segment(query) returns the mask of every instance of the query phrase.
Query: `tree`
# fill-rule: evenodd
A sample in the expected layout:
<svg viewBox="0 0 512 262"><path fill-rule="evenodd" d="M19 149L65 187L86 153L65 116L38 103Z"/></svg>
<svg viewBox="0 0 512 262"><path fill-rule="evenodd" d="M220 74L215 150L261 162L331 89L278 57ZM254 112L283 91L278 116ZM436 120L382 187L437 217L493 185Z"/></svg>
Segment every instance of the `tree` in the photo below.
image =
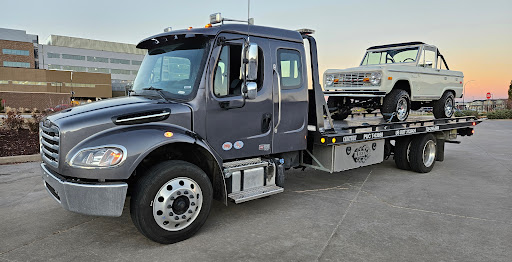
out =
<svg viewBox="0 0 512 262"><path fill-rule="evenodd" d="M512 79L509 86L508 94L508 98L507 105L508 109L512 109Z"/></svg>

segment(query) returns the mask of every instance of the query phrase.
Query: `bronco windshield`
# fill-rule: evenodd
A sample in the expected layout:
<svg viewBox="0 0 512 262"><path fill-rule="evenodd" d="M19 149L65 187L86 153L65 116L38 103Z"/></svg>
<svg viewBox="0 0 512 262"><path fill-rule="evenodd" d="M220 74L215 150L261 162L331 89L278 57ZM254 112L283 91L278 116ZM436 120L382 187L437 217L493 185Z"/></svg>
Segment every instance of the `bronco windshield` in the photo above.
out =
<svg viewBox="0 0 512 262"><path fill-rule="evenodd" d="M402 63L412 63L416 62L417 57L419 49L419 45L414 47L406 47L395 49L368 51L365 56L360 66L369 65L391 64Z"/></svg>
<svg viewBox="0 0 512 262"><path fill-rule="evenodd" d="M183 100L190 100L195 96L199 83L200 75L204 67L208 42L208 39L191 39L178 42L174 42L168 45L157 47L149 50L142 63L135 79L133 89L136 95L143 95L146 93L155 93L147 90L156 89L161 90L161 94L170 99Z"/></svg>

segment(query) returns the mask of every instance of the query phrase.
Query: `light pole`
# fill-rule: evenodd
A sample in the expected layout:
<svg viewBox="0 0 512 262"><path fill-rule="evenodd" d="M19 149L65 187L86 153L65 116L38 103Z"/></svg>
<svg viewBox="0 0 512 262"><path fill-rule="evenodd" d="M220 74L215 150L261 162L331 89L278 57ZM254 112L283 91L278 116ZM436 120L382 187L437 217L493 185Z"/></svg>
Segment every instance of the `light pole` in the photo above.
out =
<svg viewBox="0 0 512 262"><path fill-rule="evenodd" d="M476 81L474 80L470 80L466 82L463 87L463 98L462 96L463 100L463 110L467 109L465 107L465 101L464 103L465 97L465 86L469 83L473 81Z"/></svg>

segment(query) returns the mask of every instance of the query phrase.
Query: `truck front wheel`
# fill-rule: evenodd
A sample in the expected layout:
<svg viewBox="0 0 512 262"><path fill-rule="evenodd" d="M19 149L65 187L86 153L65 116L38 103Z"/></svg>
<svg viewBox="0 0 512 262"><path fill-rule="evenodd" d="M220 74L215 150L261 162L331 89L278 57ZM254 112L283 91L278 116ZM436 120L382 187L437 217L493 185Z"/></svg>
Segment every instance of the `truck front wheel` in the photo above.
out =
<svg viewBox="0 0 512 262"><path fill-rule="evenodd" d="M406 120L408 116L410 111L411 105L410 97L408 92L402 89L393 89L390 93L386 95L384 99L383 104L381 111L384 118L393 122L401 122Z"/></svg>
<svg viewBox="0 0 512 262"><path fill-rule="evenodd" d="M454 94L451 92L445 92L442 97L438 100L434 102L433 113L435 118L449 118L453 116L454 112L455 103Z"/></svg>
<svg viewBox="0 0 512 262"><path fill-rule="evenodd" d="M205 172L198 167L185 161L175 160L170 160L154 166L142 177L136 183L132 192L130 207L131 218L136 228L146 237L158 243L169 244L184 240L194 235L206 221L211 208L213 192L211 183Z"/></svg>

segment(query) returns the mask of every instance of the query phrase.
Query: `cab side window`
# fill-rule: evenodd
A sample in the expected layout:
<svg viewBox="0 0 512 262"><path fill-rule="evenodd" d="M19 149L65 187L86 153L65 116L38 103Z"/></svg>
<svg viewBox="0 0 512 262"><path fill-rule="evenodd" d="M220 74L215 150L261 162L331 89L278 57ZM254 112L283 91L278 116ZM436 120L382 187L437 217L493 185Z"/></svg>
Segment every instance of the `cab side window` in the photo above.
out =
<svg viewBox="0 0 512 262"><path fill-rule="evenodd" d="M302 87L302 68L301 57L300 53L296 50L280 49L277 54L278 56L278 65L281 78L281 85L283 89L296 89Z"/></svg>
<svg viewBox="0 0 512 262"><path fill-rule="evenodd" d="M228 45L222 47L221 53L215 70L214 79L213 89L215 96L220 97L241 95L241 89L243 81L241 74L241 45Z"/></svg>

